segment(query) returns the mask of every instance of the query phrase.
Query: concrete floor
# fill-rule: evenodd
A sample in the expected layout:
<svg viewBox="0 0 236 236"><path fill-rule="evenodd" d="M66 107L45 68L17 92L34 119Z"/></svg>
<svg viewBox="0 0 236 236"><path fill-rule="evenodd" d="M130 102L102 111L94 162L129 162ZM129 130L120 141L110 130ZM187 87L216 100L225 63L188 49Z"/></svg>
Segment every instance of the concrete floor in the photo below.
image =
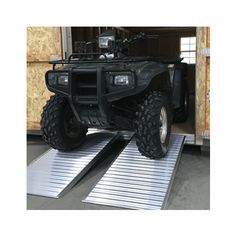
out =
<svg viewBox="0 0 236 236"><path fill-rule="evenodd" d="M210 160L209 155L202 155L199 147L186 145L183 150L182 155L167 203L166 209L173 210L189 209L204 210L210 209ZM91 170L65 195L59 199L54 199L42 197L27 195L27 209L32 210L41 209L39 210L62 209L72 210L81 209L87 210L96 209L112 210L120 208L84 203L81 202L87 195L104 174L112 162L115 158L121 147L125 145L125 141L120 141L112 146L112 152L93 166ZM27 165L36 158L50 148L41 140L41 138L36 136L28 137L27 146Z"/></svg>

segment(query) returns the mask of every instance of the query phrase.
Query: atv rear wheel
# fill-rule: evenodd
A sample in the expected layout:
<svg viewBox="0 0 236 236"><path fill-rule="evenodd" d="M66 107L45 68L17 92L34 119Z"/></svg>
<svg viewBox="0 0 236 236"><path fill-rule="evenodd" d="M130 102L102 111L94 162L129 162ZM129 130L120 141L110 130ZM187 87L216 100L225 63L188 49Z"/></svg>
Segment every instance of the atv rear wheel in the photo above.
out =
<svg viewBox="0 0 236 236"><path fill-rule="evenodd" d="M45 142L51 146L52 148L57 149L61 151L66 151L71 150L78 147L84 141L87 131L87 127L77 121L66 98L56 95L50 97L43 109L41 117L41 128Z"/></svg>
<svg viewBox="0 0 236 236"><path fill-rule="evenodd" d="M163 94L157 91L153 91L147 96L142 104L140 104L140 108L138 112L138 116L136 121L135 130L136 143L141 154L148 157L153 159L155 158L159 158L163 157L166 153L168 149L169 140L170 136L171 124L172 117L170 104L167 97Z"/></svg>
<svg viewBox="0 0 236 236"><path fill-rule="evenodd" d="M188 88L187 83L188 82L184 81L184 94L182 94L182 106L178 109L175 111L174 118L174 122L178 123L185 122L187 120L189 111L189 92Z"/></svg>

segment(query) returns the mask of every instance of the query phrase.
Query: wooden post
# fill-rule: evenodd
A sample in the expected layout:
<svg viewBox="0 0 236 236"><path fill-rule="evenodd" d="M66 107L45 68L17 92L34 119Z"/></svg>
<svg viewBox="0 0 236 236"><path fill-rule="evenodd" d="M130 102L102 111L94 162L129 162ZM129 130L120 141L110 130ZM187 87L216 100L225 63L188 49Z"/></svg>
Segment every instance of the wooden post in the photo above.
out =
<svg viewBox="0 0 236 236"><path fill-rule="evenodd" d="M209 95L210 91L210 57L207 52L210 47L210 31L209 27L197 27L197 38L196 73L196 117L195 115L196 121L196 133L195 131L196 139L196 144L202 145L204 139L210 139L210 99Z"/></svg>

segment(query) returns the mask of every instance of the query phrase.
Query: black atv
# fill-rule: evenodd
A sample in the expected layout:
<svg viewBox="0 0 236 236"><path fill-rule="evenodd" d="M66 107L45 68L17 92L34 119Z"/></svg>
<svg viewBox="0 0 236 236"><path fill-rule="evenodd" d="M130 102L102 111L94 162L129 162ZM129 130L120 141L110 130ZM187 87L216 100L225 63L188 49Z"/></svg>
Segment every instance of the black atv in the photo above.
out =
<svg viewBox="0 0 236 236"><path fill-rule="evenodd" d="M41 124L44 139L51 147L63 151L71 150L78 147L84 140L89 127L104 129L115 130L127 130L134 131L137 145L141 154L151 158L161 158L167 153L172 121L186 121L188 112L188 95L187 84L184 78L186 75L186 63L181 63L181 59L170 60L157 57L142 57L128 56L128 50L130 45L139 40L144 40L155 36L148 35L140 33L128 39L121 39L115 31L108 31L101 34L95 42L76 42L76 47L77 53L70 55L68 59L51 62L53 65L53 69L48 71L45 76L47 86L50 91L55 93L47 102L43 109ZM92 44L98 42L100 52L96 53L88 53L88 47ZM57 65L62 65L59 69Z"/></svg>

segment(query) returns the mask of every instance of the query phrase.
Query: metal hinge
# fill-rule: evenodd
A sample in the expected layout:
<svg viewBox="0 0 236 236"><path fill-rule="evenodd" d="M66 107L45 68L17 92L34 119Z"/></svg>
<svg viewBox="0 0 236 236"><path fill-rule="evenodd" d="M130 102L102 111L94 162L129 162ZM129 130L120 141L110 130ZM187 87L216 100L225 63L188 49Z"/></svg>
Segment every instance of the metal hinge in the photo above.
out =
<svg viewBox="0 0 236 236"><path fill-rule="evenodd" d="M210 131L208 130L204 130L206 131L202 131L200 135L202 138L210 138Z"/></svg>
<svg viewBox="0 0 236 236"><path fill-rule="evenodd" d="M210 55L210 48L203 48L201 51L201 55L207 57L211 56Z"/></svg>
<svg viewBox="0 0 236 236"><path fill-rule="evenodd" d="M210 90L208 90L206 94L206 98L209 102L210 100Z"/></svg>

